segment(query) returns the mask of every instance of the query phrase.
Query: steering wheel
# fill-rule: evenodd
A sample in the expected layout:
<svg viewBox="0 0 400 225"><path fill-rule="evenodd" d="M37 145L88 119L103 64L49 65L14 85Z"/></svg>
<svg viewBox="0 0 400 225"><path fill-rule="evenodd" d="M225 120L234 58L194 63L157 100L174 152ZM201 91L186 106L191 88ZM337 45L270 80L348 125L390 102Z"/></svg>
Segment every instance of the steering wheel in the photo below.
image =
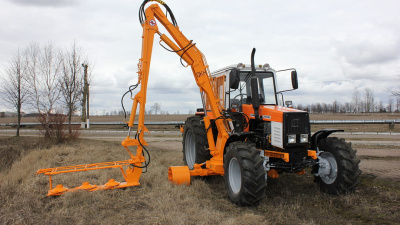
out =
<svg viewBox="0 0 400 225"><path fill-rule="evenodd" d="M237 97L246 95L247 94L240 93L234 97L233 99L234 101Z"/></svg>

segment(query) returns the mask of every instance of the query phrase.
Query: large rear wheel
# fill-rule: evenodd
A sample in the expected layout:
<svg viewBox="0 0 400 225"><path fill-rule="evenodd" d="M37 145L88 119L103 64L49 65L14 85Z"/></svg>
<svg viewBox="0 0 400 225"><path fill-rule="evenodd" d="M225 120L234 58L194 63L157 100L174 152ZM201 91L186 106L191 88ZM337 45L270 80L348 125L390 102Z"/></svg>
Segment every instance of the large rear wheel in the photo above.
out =
<svg viewBox="0 0 400 225"><path fill-rule="evenodd" d="M265 180L265 172L263 166L263 161L260 155L260 151L257 150L254 143L238 142L233 142L228 146L227 151L224 157L224 174L225 184L231 201L240 206L251 206L258 205L265 196L265 189L266 185Z"/></svg>
<svg viewBox="0 0 400 225"><path fill-rule="evenodd" d="M344 141L344 139L339 139L335 137L330 137L320 140L318 143L319 150L324 151L320 155L319 165L315 169L316 175L315 180L319 186L321 191L333 195L345 194L354 191L359 183L359 177L361 173L359 166L360 161L356 155L356 151L352 149L351 144Z"/></svg>
<svg viewBox="0 0 400 225"><path fill-rule="evenodd" d="M198 163L202 163L211 158L208 148L208 144L206 132L204 125L205 124L201 124L201 117L197 116L193 116L186 119L183 136L183 159L185 163L189 168L189 169L193 169L194 164Z"/></svg>

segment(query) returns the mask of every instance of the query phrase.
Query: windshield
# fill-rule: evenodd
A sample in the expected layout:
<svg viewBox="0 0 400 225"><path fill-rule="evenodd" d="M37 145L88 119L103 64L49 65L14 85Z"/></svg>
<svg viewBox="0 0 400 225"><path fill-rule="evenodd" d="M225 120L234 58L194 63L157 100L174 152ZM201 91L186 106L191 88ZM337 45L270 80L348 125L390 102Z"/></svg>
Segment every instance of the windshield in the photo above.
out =
<svg viewBox="0 0 400 225"><path fill-rule="evenodd" d="M276 103L275 88L274 81L272 73L263 73L257 74L256 72L256 75L259 79L259 92L261 96L261 104L271 104L275 105Z"/></svg>
<svg viewBox="0 0 400 225"><path fill-rule="evenodd" d="M259 84L260 103L265 105L268 104L276 105L276 98L275 91L274 78L273 73L269 72L256 72L256 77L258 78ZM251 88L250 81L251 77L251 72L241 72L240 77L239 88L230 92L230 103L239 104L239 105L246 104L251 104Z"/></svg>

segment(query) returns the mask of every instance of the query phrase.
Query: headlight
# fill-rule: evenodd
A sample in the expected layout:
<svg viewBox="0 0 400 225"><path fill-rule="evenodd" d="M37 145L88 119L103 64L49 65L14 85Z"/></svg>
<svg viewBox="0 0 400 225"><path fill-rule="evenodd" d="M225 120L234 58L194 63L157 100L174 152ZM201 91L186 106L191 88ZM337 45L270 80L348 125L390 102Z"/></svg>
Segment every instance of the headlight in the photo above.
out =
<svg viewBox="0 0 400 225"><path fill-rule="evenodd" d="M308 143L308 134L301 134L300 137L300 142L303 143Z"/></svg>
<svg viewBox="0 0 400 225"><path fill-rule="evenodd" d="M291 144L296 143L296 134L292 134L288 135L288 143Z"/></svg>

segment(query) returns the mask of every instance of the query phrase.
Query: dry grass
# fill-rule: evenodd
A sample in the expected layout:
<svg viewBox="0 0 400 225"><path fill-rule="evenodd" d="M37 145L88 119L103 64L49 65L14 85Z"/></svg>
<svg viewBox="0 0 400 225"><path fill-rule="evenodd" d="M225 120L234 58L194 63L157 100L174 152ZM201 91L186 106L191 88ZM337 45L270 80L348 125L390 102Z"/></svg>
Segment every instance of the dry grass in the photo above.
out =
<svg viewBox="0 0 400 225"><path fill-rule="evenodd" d="M300 176L288 174L268 183L267 196L259 207L241 208L234 205L228 199L222 177L210 177L206 180L194 178L191 187L171 185L167 180L167 170L170 165L182 165L182 152L162 149L150 148L152 159L149 171L141 176L141 186L119 190L68 193L59 197L46 197L48 186L47 176L41 175L35 176L34 173L41 168L127 159L127 155L119 143L82 140L70 145L59 145L48 148L36 147L24 156L14 162L11 168L0 174L0 224L252 224L264 223L279 224L394 224L399 221L400 182L381 179L368 175L363 175L360 187L355 194L344 196L330 196L320 193L311 175ZM109 178L121 179L120 171L110 169L97 171L60 175L55 175L53 179L55 183L62 183L68 186L78 186L84 181L89 181L94 184L104 184Z"/></svg>

